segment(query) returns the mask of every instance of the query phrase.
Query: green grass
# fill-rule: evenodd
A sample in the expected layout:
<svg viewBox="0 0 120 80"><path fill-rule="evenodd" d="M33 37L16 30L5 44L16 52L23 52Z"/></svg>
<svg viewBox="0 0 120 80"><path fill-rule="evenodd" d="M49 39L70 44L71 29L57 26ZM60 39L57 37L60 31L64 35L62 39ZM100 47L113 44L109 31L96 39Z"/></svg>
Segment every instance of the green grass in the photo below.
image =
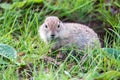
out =
<svg viewBox="0 0 120 80"><path fill-rule="evenodd" d="M43 23L45 16L54 15L59 16L61 20L68 22L68 21L77 22L81 22L85 24L86 24L90 21L98 21L102 22L102 28L105 28L106 32L105 38L103 40L105 44L104 45L107 49L107 47L114 48L120 50L120 12L116 13L115 14L111 13L111 6L112 6L118 9L120 8L120 4L118 0L112 1L114 0L110 0L110 2L106 3L105 4L104 0L99 0L99 3L95 0L74 0L76 1L68 0L58 0L49 2L45 1L42 1L44 2L38 5L32 4L30 4L30 5L15 9L15 8L9 10L7 9L2 9L0 12L0 43L8 44L16 49L18 53L24 53L23 57L19 55L17 61L23 64L27 64L27 66L29 70L33 75L34 80L77 80L81 79L86 80L116 80L120 79L120 60L113 57L107 57L109 56L104 54L106 53L100 48L99 48L92 50L88 50L87 53L88 53L86 58L84 53L82 59L80 59L70 53L68 53L67 57L65 60L61 60L61 65L57 67L55 63L47 63L43 60L40 59L45 55L55 56L54 55L55 53L48 54L49 46L44 43L41 41L38 32L39 25ZM3 80L10 80L8 79L14 80L18 79L20 74L17 70L21 67L13 63L12 63L6 66L5 68L5 65L0 65L0 79ZM22 80L27 80L28 78L27 74L28 74L25 69L20 72L24 76L20 79ZM74 65L69 68L70 63L74 63ZM110 30L107 29L108 26L110 26ZM29 64L32 64L32 67L29 66ZM99 25L95 26L98 27Z"/></svg>

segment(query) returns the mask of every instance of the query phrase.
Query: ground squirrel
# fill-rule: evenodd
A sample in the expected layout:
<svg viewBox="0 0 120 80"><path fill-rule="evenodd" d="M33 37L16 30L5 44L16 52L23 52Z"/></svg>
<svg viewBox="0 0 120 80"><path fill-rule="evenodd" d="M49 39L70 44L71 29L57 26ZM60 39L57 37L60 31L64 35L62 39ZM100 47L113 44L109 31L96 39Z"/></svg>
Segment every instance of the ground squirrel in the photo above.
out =
<svg viewBox="0 0 120 80"><path fill-rule="evenodd" d="M100 44L97 34L91 29L87 26L81 24L75 23L64 23L61 21L60 21L58 17L54 16L49 16L48 18L47 16L44 22L40 27L38 31L42 40L47 44L49 44L53 39L55 43L52 45L51 49L55 50L61 48L59 47L67 46L71 46L71 44L75 44L80 50L83 50L88 47L93 48L94 48L96 43Z"/></svg>

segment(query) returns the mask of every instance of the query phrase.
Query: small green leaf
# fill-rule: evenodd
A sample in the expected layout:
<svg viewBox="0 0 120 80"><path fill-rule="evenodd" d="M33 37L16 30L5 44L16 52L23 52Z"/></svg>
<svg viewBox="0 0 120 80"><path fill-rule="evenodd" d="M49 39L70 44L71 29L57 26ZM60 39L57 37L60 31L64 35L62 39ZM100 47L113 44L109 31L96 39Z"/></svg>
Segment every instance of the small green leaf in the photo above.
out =
<svg viewBox="0 0 120 80"><path fill-rule="evenodd" d="M12 4L12 8L22 8L26 3L26 1L22 1L24 2L15 2Z"/></svg>
<svg viewBox="0 0 120 80"><path fill-rule="evenodd" d="M8 10L15 8L21 8L27 5L30 5L32 3L42 3L44 1L42 0L24 0L26 1L16 2L12 3L14 4L5 3L1 3L0 6L2 8Z"/></svg>
<svg viewBox="0 0 120 80"><path fill-rule="evenodd" d="M89 72L85 74L84 79L85 80L93 80L99 76L99 73L98 72L94 70L90 70Z"/></svg>
<svg viewBox="0 0 120 80"><path fill-rule="evenodd" d="M107 55L111 57L112 56L116 59L120 59L120 50L119 50L112 48L103 48L103 51L107 53Z"/></svg>
<svg viewBox="0 0 120 80"><path fill-rule="evenodd" d="M113 78L120 77L120 72L116 71L110 71L103 73L99 76L100 77L95 79L104 80L112 80Z"/></svg>
<svg viewBox="0 0 120 80"><path fill-rule="evenodd" d="M12 4L12 8L21 8L27 5L30 5L32 3L40 3L44 1L42 0L24 0L26 1L19 2L15 2Z"/></svg>
<svg viewBox="0 0 120 80"><path fill-rule="evenodd" d="M11 9L11 4L7 3L2 3L1 2L0 7L7 10Z"/></svg>
<svg viewBox="0 0 120 80"><path fill-rule="evenodd" d="M1 57L6 58L10 60L11 59L15 59L17 57L17 53L15 49L10 46L6 44L0 44L0 56L3 56Z"/></svg>

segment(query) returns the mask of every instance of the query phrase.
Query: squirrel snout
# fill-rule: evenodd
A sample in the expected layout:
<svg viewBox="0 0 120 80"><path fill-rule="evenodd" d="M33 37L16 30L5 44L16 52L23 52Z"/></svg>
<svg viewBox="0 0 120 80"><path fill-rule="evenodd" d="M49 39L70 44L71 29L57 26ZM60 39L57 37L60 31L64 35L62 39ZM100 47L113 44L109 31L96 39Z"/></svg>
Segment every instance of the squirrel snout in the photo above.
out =
<svg viewBox="0 0 120 80"><path fill-rule="evenodd" d="M50 35L52 39L53 38L55 37L55 34L52 34Z"/></svg>

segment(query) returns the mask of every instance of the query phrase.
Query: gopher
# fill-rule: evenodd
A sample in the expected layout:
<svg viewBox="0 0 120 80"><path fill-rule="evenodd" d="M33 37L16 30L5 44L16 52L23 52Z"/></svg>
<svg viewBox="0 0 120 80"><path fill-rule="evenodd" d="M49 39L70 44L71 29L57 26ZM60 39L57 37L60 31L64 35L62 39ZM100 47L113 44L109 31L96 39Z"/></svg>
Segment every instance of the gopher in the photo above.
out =
<svg viewBox="0 0 120 80"><path fill-rule="evenodd" d="M75 23L65 23L60 20L59 19L57 16L49 16L48 18L47 16L43 24L40 26L38 31L42 40L47 44L52 43L50 42L54 41L54 43L51 47L52 50L56 50L64 46L71 47L69 46L75 45L78 49L83 50L85 50L87 48L94 48L96 46L100 45L100 43L99 39L97 35L92 29L87 26L81 24Z"/></svg>

